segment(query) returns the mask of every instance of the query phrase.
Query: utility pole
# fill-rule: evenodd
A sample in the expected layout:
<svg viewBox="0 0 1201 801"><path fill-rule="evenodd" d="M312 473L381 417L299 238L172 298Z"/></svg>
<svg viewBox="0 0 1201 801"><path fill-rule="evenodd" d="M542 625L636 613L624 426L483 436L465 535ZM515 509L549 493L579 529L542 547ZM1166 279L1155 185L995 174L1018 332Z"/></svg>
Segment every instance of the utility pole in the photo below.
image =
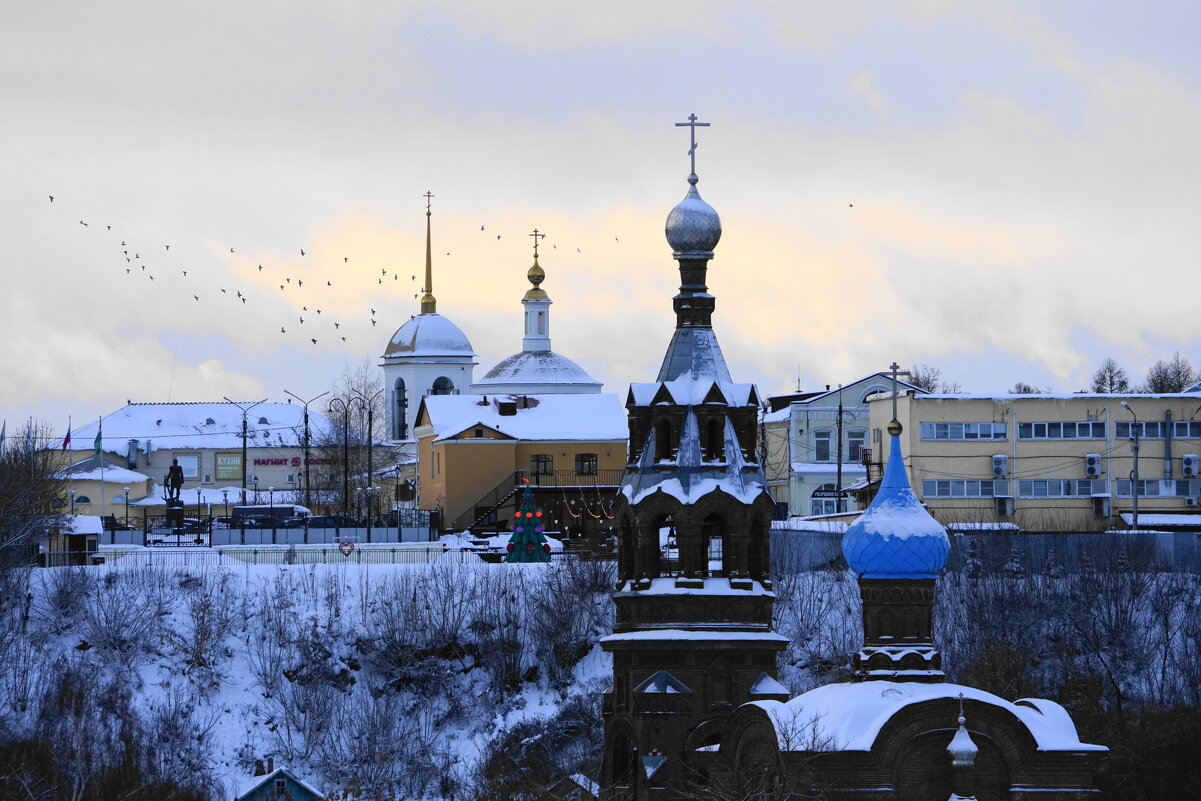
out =
<svg viewBox="0 0 1201 801"><path fill-rule="evenodd" d="M310 434L308 404L328 394L328 391L306 401L293 393L285 389L285 393L301 402L304 410L303 415L304 431L303 435L305 490L305 507L311 510L310 456Z"/></svg>
<svg viewBox="0 0 1201 801"><path fill-rule="evenodd" d="M225 401L239 408L242 413L242 436L241 481L241 500L242 504L246 504L247 472L247 446L248 428L247 415L250 409L265 402L266 398L260 401L247 405L240 404L231 400L227 397L223 397Z"/></svg>
<svg viewBox="0 0 1201 801"><path fill-rule="evenodd" d="M367 482L369 486L373 480L373 473L372 452L374 437L373 422L374 403L383 390L378 390L367 397L357 390L351 390L353 396L359 400L367 412L367 431L368 465ZM367 541L371 542L370 516L367 531ZM370 508L367 513L370 515Z"/></svg>
<svg viewBox="0 0 1201 801"><path fill-rule="evenodd" d="M1129 406L1125 400L1120 403L1134 418L1131 441L1132 445L1133 468L1131 472L1132 490L1132 530L1138 530L1139 518L1138 506L1139 490L1139 454L1141 427L1136 414Z"/></svg>
<svg viewBox="0 0 1201 801"><path fill-rule="evenodd" d="M342 504L344 516L350 516L349 501L349 473L350 469L349 454L349 406L345 399L336 396L329 402L329 406L332 410L336 404L340 405L344 423L343 430L343 487ZM352 397L350 401L359 403L361 410L364 402L358 397Z"/></svg>
<svg viewBox="0 0 1201 801"><path fill-rule="evenodd" d="M843 513L842 490L843 439L843 404L841 392L842 384L838 385L839 396L836 425L837 442L836 451L836 509L838 513Z"/></svg>

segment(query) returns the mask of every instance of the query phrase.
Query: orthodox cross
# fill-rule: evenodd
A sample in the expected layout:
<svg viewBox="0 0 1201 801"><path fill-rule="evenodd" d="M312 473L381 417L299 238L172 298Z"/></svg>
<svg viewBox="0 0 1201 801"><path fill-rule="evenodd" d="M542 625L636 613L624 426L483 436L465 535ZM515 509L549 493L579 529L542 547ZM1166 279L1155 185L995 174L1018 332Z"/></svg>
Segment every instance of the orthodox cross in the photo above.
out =
<svg viewBox="0 0 1201 801"><path fill-rule="evenodd" d="M897 382L898 376L904 376L908 377L912 374L907 371L900 371L900 366L894 361L890 366L890 371L892 379L892 420L897 421L897 405L898 387Z"/></svg>
<svg viewBox="0 0 1201 801"><path fill-rule="evenodd" d="M691 113L687 122L681 122L675 123L675 127L684 127L686 126L690 128L690 150L688 151L691 161L691 173L695 176L695 155L697 144L695 137L695 127L709 127L711 123L703 122L698 122L695 113Z"/></svg>
<svg viewBox="0 0 1201 801"><path fill-rule="evenodd" d="M430 216L431 201L434 196L428 189L427 192L423 195L427 200L427 216Z"/></svg>
<svg viewBox="0 0 1201 801"><path fill-rule="evenodd" d="M546 234L538 232L538 229L534 229L533 233L528 235L534 238L534 258L537 259L538 255L539 239L545 238Z"/></svg>

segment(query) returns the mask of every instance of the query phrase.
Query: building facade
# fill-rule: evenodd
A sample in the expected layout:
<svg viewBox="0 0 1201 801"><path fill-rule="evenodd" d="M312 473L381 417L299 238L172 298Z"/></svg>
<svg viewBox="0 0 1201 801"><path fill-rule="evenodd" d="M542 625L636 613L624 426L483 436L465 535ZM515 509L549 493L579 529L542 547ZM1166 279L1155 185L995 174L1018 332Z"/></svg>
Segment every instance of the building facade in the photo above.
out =
<svg viewBox="0 0 1201 801"><path fill-rule="evenodd" d="M1201 514L1201 393L1150 395L1099 394L968 396L903 394L898 400L898 417L904 426L908 465L915 492L944 525L1010 522L1027 531L1091 531L1132 525L1136 491L1140 514ZM891 415L891 400L884 395L870 401L872 437L877 437ZM1136 483L1135 434L1138 450Z"/></svg>
<svg viewBox="0 0 1201 801"><path fill-rule="evenodd" d="M890 377L884 373L875 373L848 384L824 391L769 398L770 411L764 416L765 468L770 491L777 504L786 504L789 516L814 516L862 511L860 490L871 478L878 479L881 473L867 474L874 454L880 453L879 431L870 429L868 398L890 390ZM903 389L917 392L917 387L901 382Z"/></svg>

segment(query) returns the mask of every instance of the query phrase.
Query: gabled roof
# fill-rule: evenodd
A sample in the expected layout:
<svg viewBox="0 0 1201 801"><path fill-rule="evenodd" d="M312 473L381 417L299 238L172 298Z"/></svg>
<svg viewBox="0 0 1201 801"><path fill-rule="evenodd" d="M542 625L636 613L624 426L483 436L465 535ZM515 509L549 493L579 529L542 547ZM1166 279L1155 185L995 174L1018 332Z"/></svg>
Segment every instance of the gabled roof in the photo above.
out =
<svg viewBox="0 0 1201 801"><path fill-rule="evenodd" d="M61 480L85 481L92 480L99 481L103 480L107 484L137 484L147 482L151 477L139 472L134 471L121 466L108 463L101 464L101 458L94 455L61 469L55 473L55 478Z"/></svg>
<svg viewBox="0 0 1201 801"><path fill-rule="evenodd" d="M891 387L892 375L884 372L877 372L863 377L840 387L835 387L828 390L811 393L804 393L794 396L788 405L795 404L822 406L822 401L852 389L859 385L882 379ZM898 388L901 392L912 391L920 395L929 395L923 389L898 378L897 382Z"/></svg>
<svg viewBox="0 0 1201 801"><path fill-rule="evenodd" d="M658 671L642 682L632 691L636 694L657 693L691 694L692 690L667 671Z"/></svg>
<svg viewBox="0 0 1201 801"><path fill-rule="evenodd" d="M662 404L681 405L720 404L730 406L758 405L758 396L753 383L738 383L708 379L695 379L690 375L685 375L670 381L630 383L627 405L650 406Z"/></svg>
<svg viewBox="0 0 1201 801"><path fill-rule="evenodd" d="M311 785L286 768L278 768L267 775L250 777L241 783L235 792L235 800L243 798L274 779L281 774L286 776L313 795L315 799L323 799L325 794Z"/></svg>

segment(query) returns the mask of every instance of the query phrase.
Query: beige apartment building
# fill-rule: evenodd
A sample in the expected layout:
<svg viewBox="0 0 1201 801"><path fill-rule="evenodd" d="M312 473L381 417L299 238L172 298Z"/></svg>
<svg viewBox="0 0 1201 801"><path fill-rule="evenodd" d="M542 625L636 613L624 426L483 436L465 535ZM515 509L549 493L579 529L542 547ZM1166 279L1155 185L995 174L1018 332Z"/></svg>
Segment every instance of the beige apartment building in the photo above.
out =
<svg viewBox="0 0 1201 801"><path fill-rule="evenodd" d="M498 395L460 395L428 396L421 401L414 432L418 442L418 488L420 509L442 510L444 527L465 527L481 516L503 519L503 512L488 512L523 478L528 478L552 521L563 527L579 528L605 514L625 468L628 437L625 411L616 394ZM512 496L503 505L503 509L513 509Z"/></svg>
<svg viewBox="0 0 1201 801"><path fill-rule="evenodd" d="M897 418L903 424L902 449L914 491L943 525L1012 523L1027 531L1089 531L1132 525L1136 489L1141 528L1154 528L1164 515L1201 514L1197 496L1201 495L1201 393L1146 395L1079 394L1063 395L919 395L903 391L897 402ZM887 449L880 446L893 410L891 392L869 398L872 452L887 460ZM1136 486L1134 449L1136 434L1138 449Z"/></svg>

